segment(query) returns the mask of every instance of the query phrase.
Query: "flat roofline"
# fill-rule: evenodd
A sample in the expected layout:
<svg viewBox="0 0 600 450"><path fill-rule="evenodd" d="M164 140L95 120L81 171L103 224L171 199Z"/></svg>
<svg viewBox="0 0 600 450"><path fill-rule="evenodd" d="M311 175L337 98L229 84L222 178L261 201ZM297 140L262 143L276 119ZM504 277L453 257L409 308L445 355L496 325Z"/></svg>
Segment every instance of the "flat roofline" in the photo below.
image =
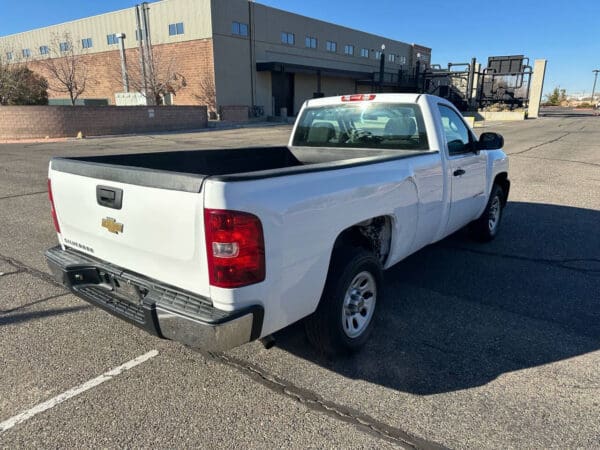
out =
<svg viewBox="0 0 600 450"><path fill-rule="evenodd" d="M8 35L0 36L0 39L11 38L36 31L40 31L51 28L75 23L95 18L102 16L106 16L114 14L118 14L132 9L135 7L133 6L130 7L106 12L80 18L57 23L36 28L26 30ZM151 3L157 3L156 1Z"/></svg>
<svg viewBox="0 0 600 450"><path fill-rule="evenodd" d="M419 44L413 43L412 46L415 47L416 50L422 50L431 52L432 49L430 48Z"/></svg>
<svg viewBox="0 0 600 450"><path fill-rule="evenodd" d="M319 72L323 75L346 76L351 78L362 79L366 77L372 76L375 71L355 71L328 67L287 63L279 61L270 61L266 62L256 62L256 68L257 72L266 71L292 73L312 73Z"/></svg>

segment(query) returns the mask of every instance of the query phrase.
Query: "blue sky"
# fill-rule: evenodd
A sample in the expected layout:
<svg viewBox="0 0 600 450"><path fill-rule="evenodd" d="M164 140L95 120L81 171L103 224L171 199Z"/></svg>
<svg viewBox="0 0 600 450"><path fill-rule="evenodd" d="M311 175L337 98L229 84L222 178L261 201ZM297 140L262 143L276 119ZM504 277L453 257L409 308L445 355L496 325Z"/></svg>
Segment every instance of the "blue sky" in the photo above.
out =
<svg viewBox="0 0 600 450"><path fill-rule="evenodd" d="M420 0L416 1L394 0L380 0L371 2L363 0L258 0L261 3L410 43L417 43L433 48L432 62L444 65L449 62L468 62L472 56L485 63L490 55L524 54L531 59L548 58L548 66L544 93L559 85L571 92L591 92L593 80L592 70L600 67L600 0L503 1L499 0ZM1 0L0 35L5 35L132 6L137 1L117 0L88 1L74 0L27 0L22 3L9 0Z"/></svg>

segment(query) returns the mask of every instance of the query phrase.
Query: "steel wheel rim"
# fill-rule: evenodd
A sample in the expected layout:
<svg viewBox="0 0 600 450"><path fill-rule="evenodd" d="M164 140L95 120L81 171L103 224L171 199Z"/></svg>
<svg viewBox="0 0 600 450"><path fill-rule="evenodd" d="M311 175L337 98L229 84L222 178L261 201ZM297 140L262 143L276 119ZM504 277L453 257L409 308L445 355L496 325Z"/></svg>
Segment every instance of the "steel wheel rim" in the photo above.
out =
<svg viewBox="0 0 600 450"><path fill-rule="evenodd" d="M496 195L493 199L489 209L488 222L489 229L491 233L495 233L497 227L500 219L501 211L501 202L499 196Z"/></svg>
<svg viewBox="0 0 600 450"><path fill-rule="evenodd" d="M372 319L375 307L377 295L377 288L375 278L371 273L364 271L359 273L354 277L347 290L344 297L344 304L342 310L342 327L346 335L350 338L356 338L363 334L368 327Z"/></svg>

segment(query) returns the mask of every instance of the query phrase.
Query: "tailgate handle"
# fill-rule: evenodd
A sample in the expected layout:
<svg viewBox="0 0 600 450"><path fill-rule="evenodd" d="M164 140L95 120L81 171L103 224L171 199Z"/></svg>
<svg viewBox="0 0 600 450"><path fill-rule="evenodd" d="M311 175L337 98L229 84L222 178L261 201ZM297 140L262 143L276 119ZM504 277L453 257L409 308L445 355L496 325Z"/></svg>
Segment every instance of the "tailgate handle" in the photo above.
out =
<svg viewBox="0 0 600 450"><path fill-rule="evenodd" d="M122 207L123 190L121 189L110 187L98 185L96 191L97 202L99 205L114 209L121 209Z"/></svg>

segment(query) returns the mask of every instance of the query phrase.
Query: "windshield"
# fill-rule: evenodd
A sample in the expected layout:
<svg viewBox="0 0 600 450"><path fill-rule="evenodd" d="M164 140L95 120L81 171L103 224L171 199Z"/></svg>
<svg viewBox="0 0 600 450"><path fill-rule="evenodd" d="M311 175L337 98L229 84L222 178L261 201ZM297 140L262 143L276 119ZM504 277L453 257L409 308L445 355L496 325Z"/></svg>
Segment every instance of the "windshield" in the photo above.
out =
<svg viewBox="0 0 600 450"><path fill-rule="evenodd" d="M356 148L395 149L402 150L428 150L428 142L420 107L414 104L402 104L367 102L359 102L324 106L305 109L299 121L293 141L293 146Z"/></svg>

